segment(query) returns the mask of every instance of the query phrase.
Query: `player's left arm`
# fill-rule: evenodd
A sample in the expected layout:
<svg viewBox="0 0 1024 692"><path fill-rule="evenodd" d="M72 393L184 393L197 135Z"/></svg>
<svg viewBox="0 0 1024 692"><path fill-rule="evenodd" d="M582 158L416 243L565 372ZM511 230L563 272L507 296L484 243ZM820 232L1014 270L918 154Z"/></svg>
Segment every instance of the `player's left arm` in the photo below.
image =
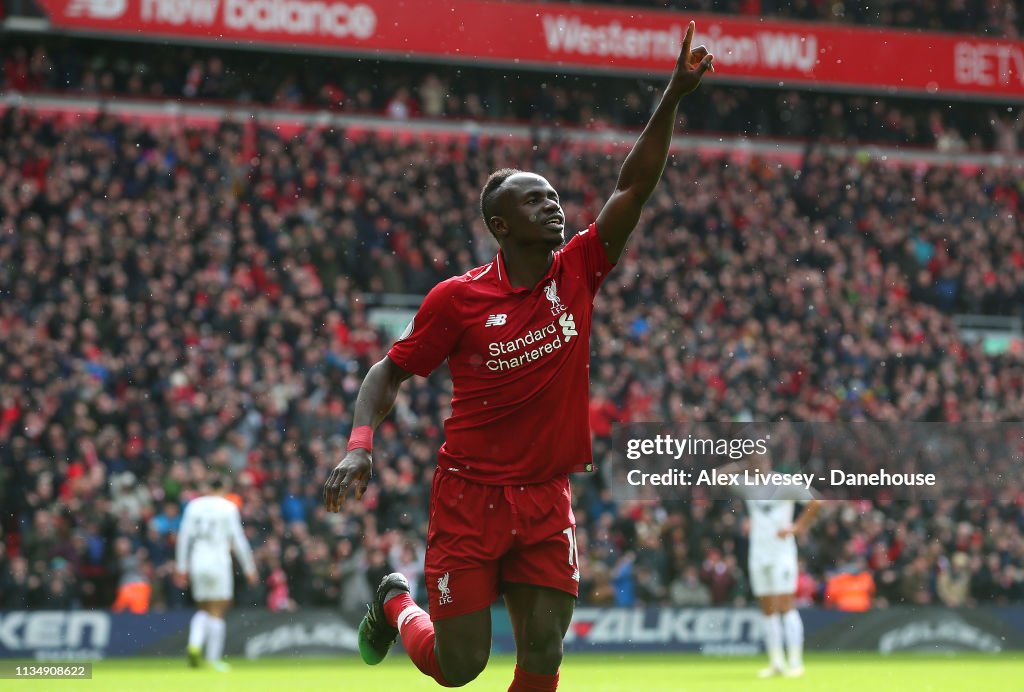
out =
<svg viewBox="0 0 1024 692"><path fill-rule="evenodd" d="M790 535L798 537L804 535L814 521L822 506L821 500L811 500L805 507L797 520L792 527L779 530L779 537L784 538Z"/></svg>
<svg viewBox="0 0 1024 692"><path fill-rule="evenodd" d="M188 573L188 558L192 540L194 512L190 502L185 508L176 538L175 553L175 582L181 588L187 587Z"/></svg>
<svg viewBox="0 0 1024 692"><path fill-rule="evenodd" d="M658 105L647 125L624 162L614 191L597 218L597 232L605 247L609 261L613 264L617 262L631 233L638 222L642 209L659 182L666 164L679 103L684 96L696 89L707 70L712 70L713 56L702 46L690 51L695 24L690 21L674 71Z"/></svg>
<svg viewBox="0 0 1024 692"><path fill-rule="evenodd" d="M246 537L243 528L239 511L236 508L232 513L232 545L234 553L241 564L244 572L250 585L255 585L258 580L258 575L252 550Z"/></svg>

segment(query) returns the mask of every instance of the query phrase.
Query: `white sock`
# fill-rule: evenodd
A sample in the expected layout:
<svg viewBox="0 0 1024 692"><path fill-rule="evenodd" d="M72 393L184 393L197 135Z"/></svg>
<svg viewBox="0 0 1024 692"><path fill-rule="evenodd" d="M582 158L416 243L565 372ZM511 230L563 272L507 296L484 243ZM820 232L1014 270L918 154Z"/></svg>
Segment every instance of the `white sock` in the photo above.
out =
<svg viewBox="0 0 1024 692"><path fill-rule="evenodd" d="M804 640L804 629L801 616L798 611L794 609L787 612L782 616L782 621L789 660L789 665L794 668L803 667L802 659Z"/></svg>
<svg viewBox="0 0 1024 692"><path fill-rule="evenodd" d="M771 665L775 668L782 670L785 666L783 651L783 632L782 621L780 615L776 613L765 617L765 642Z"/></svg>
<svg viewBox="0 0 1024 692"><path fill-rule="evenodd" d="M188 644L189 648L196 647L202 648L204 642L207 634L207 625L209 617L205 611L199 610L191 618L189 630Z"/></svg>
<svg viewBox="0 0 1024 692"><path fill-rule="evenodd" d="M206 651L208 661L213 662L220 661L222 657L225 639L226 629L225 621L221 618L217 618L210 616L207 624L208 634L207 648Z"/></svg>
<svg viewBox="0 0 1024 692"><path fill-rule="evenodd" d="M397 617L396 626L399 630L400 634L405 625L412 619L421 615L428 615L427 612L414 605L405 608Z"/></svg>

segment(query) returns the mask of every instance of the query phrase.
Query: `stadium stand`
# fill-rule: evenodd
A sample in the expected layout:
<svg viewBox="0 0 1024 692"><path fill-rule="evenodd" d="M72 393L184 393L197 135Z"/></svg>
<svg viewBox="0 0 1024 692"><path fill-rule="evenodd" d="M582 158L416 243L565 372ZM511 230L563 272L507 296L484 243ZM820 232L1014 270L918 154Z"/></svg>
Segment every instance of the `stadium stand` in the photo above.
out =
<svg viewBox="0 0 1024 692"><path fill-rule="evenodd" d="M241 603L279 608L332 604L357 613L382 575L398 568L419 582L428 489L451 384L442 373L408 382L374 446L379 473L363 502L350 502L343 515L327 515L319 503L320 487L347 436L355 387L389 340L369 317L374 295L424 292L437 281L490 260L495 249L478 219L477 191L491 169L510 164L542 172L559 188L571 227L594 217L618 170L607 146L560 136L537 142L468 135L447 138L311 128L287 136L268 126L223 121L213 128L149 127L108 114L61 121L9 107L0 118L0 525L0 608L110 607L123 584L148 583L153 610L185 605L169 574L181 506L210 474L231 475L265 585L239 593ZM1024 416L1024 372L1018 352L992 353L962 339L951 317L959 311L1021 317L1024 276L1024 189L1019 168L903 165L809 147L799 165L757 157L675 155L627 254L601 292L594 327L592 418L598 459L607 453L611 424L622 421L761 420L1001 421ZM986 490L985 502L969 496L881 507L852 502L830 505L803 549L807 597L822 602L835 569L872 572L877 604L940 602L1001 603L1024 600L1024 487L1012 480ZM742 514L723 501L683 508L617 502L598 475L575 480L583 603L748 603Z"/></svg>
<svg viewBox="0 0 1024 692"><path fill-rule="evenodd" d="M646 122L660 84L633 78L601 78L602 89L594 90L592 76L513 73L464 66L408 65L326 57L250 53L212 49L151 46L121 42L49 39L27 36L13 39L0 48L0 90L8 93L77 95L93 98L125 98L193 103L260 105L287 110L382 115L401 121L417 118L525 123L537 126L579 126L598 131L611 128L639 128ZM994 151L1011 155L1023 150L1024 110L1016 103L983 103L774 89L709 84L693 94L682 120L684 131L732 136L769 137L785 140L894 145L947 152Z"/></svg>

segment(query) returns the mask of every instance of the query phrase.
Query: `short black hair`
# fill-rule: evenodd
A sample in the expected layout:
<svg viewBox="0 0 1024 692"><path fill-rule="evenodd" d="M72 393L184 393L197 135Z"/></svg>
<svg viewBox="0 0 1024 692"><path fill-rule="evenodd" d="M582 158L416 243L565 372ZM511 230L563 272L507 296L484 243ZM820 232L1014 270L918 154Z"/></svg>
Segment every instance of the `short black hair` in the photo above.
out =
<svg viewBox="0 0 1024 692"><path fill-rule="evenodd" d="M215 492L218 492L222 490L226 487L226 483L224 478L219 475L215 475L210 479L209 484L210 489Z"/></svg>
<svg viewBox="0 0 1024 692"><path fill-rule="evenodd" d="M489 219L493 214L493 205L499 189L504 182L510 177L523 171L512 168L501 168L491 173L482 189L480 197L480 206L485 225L493 235L493 230L490 225Z"/></svg>

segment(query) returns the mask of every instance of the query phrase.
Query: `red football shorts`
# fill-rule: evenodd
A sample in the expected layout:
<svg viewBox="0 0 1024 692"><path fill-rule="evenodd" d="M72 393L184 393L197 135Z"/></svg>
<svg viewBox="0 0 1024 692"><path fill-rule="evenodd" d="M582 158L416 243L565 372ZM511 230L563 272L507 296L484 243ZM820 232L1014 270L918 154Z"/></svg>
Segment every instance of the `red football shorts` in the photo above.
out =
<svg viewBox="0 0 1024 692"><path fill-rule="evenodd" d="M466 480L455 473L436 470L431 493L430 514L425 563L430 618L435 621L487 608L498 598L505 584L524 584L547 587L578 596L579 574L575 527L568 477L563 476L538 484L506 486L485 485Z"/></svg>

